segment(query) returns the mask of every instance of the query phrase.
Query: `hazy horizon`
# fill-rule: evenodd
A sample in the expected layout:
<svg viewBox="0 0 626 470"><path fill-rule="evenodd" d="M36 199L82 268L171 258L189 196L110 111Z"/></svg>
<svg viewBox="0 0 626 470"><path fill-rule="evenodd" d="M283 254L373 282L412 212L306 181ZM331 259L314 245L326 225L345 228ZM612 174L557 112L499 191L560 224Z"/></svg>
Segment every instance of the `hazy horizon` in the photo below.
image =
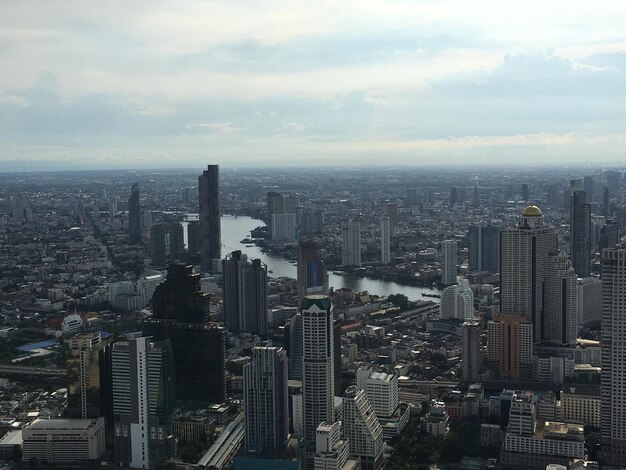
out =
<svg viewBox="0 0 626 470"><path fill-rule="evenodd" d="M202 167L211 162L230 167L451 166L493 165L566 166L624 164L626 141L626 28L626 3L611 0L597 5L586 2L468 2L345 1L338 4L270 0L258 4L243 1L111 2L92 4L70 0L60 3L38 1L0 4L0 59L7 69L0 77L0 172L82 169L160 169Z"/></svg>

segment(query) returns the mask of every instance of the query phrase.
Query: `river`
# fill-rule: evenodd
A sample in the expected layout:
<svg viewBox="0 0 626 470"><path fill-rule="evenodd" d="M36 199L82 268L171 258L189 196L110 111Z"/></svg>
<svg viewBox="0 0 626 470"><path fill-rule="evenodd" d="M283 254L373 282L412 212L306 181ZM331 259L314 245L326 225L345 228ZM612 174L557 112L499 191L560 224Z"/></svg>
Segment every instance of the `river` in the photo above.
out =
<svg viewBox="0 0 626 470"><path fill-rule="evenodd" d="M259 259L268 266L268 270L273 271L269 276L297 278L296 266L282 257L262 252L258 246L240 243L242 239L250 237L250 231L257 227L265 225L263 221L244 216L223 216L221 221L222 243L222 254L224 255L239 249L251 259ZM400 293L407 296L410 300L431 300L438 302L438 298L422 297L421 293L441 293L437 290L420 287L405 286L392 282L352 276L342 276L329 273L329 286L336 289L344 287L352 288L356 291L367 291L371 294L387 295Z"/></svg>

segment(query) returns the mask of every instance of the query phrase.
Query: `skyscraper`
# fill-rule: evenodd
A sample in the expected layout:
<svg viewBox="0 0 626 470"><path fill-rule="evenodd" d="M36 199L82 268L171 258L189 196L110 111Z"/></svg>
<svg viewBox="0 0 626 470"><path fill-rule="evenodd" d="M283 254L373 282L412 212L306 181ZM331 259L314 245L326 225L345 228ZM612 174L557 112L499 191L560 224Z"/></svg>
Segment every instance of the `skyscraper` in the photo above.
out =
<svg viewBox="0 0 626 470"><path fill-rule="evenodd" d="M202 262L202 271L211 273L214 269L214 265L221 257L221 227L219 193L219 165L208 165L208 167L199 178L199 229L200 233L199 244Z"/></svg>
<svg viewBox="0 0 626 470"><path fill-rule="evenodd" d="M257 259L250 261L238 250L228 255L222 262L224 310L224 324L229 331L236 332L245 332L262 335L266 335L268 331L267 304L267 266Z"/></svg>
<svg viewBox="0 0 626 470"><path fill-rule="evenodd" d="M333 306L329 297L321 295L306 296L301 304L303 339L303 388L304 434L305 443L308 453L315 450L316 430L321 422L334 422L334 339Z"/></svg>
<svg viewBox="0 0 626 470"><path fill-rule="evenodd" d="M590 205L586 203L586 192L581 190L579 186L572 187L570 215L570 254L575 271L581 277L589 277L590 273L591 231L591 210Z"/></svg>
<svg viewBox="0 0 626 470"><path fill-rule="evenodd" d="M539 207L532 205L524 209L517 225L501 231L501 262L500 276L501 280L500 311L504 314L518 314L523 316L534 325L534 340L539 341L542 336L541 330L543 323L541 317L543 302L543 285L545 274L546 260L549 254L557 251L558 245L558 239L557 234L553 228L544 224L543 215Z"/></svg>
<svg viewBox="0 0 626 470"><path fill-rule="evenodd" d="M68 389L67 417L78 419L96 418L104 415L103 404L105 390L102 389L102 377L103 371L101 365L105 344L98 333L77 334L69 340L67 367Z"/></svg>
<svg viewBox="0 0 626 470"><path fill-rule="evenodd" d="M273 215L285 214L285 199L283 195L275 191L269 191L266 196L266 205L267 217L268 233L271 237L273 228Z"/></svg>
<svg viewBox="0 0 626 470"><path fill-rule="evenodd" d="M521 185L521 189L522 201L527 202L528 202L529 198L529 186L526 182Z"/></svg>
<svg viewBox="0 0 626 470"><path fill-rule="evenodd" d="M129 217L128 227L129 239L130 244L141 244L141 211L139 197L138 183L134 182L131 187L130 196L128 201Z"/></svg>
<svg viewBox="0 0 626 470"><path fill-rule="evenodd" d="M543 336L540 340L553 344L567 346L575 346L577 337L577 276L567 255L563 251L549 255L546 261L546 267L543 292Z"/></svg>
<svg viewBox="0 0 626 470"><path fill-rule="evenodd" d="M298 313L293 316L285 327L288 332L288 345L289 367L289 379L302 381L303 338L302 327L302 313Z"/></svg>
<svg viewBox="0 0 626 470"><path fill-rule="evenodd" d="M457 284L457 243L455 240L445 240L442 244L442 252L441 256L442 260L441 279L442 284L447 285Z"/></svg>
<svg viewBox="0 0 626 470"><path fill-rule="evenodd" d="M492 225L474 225L469 227L468 239L469 237L469 261L470 269L474 271L482 271L499 272L500 266L500 228Z"/></svg>
<svg viewBox="0 0 626 470"><path fill-rule="evenodd" d="M604 186L603 191L603 197L602 202L603 200L602 209L602 215L607 218L610 214L609 215L610 207L610 195L608 186Z"/></svg>
<svg viewBox="0 0 626 470"><path fill-rule="evenodd" d="M450 206L454 206L455 205L459 202L458 191L456 187L452 187L450 191Z"/></svg>
<svg viewBox="0 0 626 470"><path fill-rule="evenodd" d="M143 322L143 336L153 336L156 341L169 339L173 351L177 384L176 391L176 398L182 401L208 403L222 403L225 398L225 333L224 329L208 323L209 311L209 295L201 292L200 283L200 274L193 272L193 267L182 262L169 265L167 279L156 287L153 297L153 317Z"/></svg>
<svg viewBox="0 0 626 470"><path fill-rule="evenodd" d="M525 316L519 315L507 314L505 315L498 315L492 320L488 321L487 360L490 368L501 378L512 379L531 379L533 374L533 326Z"/></svg>
<svg viewBox="0 0 626 470"><path fill-rule="evenodd" d="M626 466L626 392L626 371L624 367L624 361L626 357L626 298L624 294L626 290L626 244L619 247L607 248L602 252L602 304L601 339L602 343L601 358L601 439L603 460L605 464Z"/></svg>
<svg viewBox="0 0 626 470"><path fill-rule="evenodd" d="M462 379L465 381L477 381L480 370L481 361L480 346L480 322L473 320L463 322L461 331L462 347L461 360L462 358Z"/></svg>
<svg viewBox="0 0 626 470"><path fill-rule="evenodd" d="M181 255L184 251L184 229L181 223L171 223L169 228L170 240L170 258L174 260Z"/></svg>
<svg viewBox="0 0 626 470"><path fill-rule="evenodd" d="M162 223L160 224L156 224L151 227L150 234L151 258L151 265L158 267L162 267L166 266L167 260L167 248L168 226Z"/></svg>
<svg viewBox="0 0 626 470"><path fill-rule="evenodd" d="M343 401L343 432L350 445L350 455L360 458L362 470L376 470L381 467L383 459L383 441L382 428L367 398L365 391L354 386L349 386L345 393Z"/></svg>
<svg viewBox="0 0 626 470"><path fill-rule="evenodd" d="M441 319L449 319L470 320L474 318L475 309L474 308L474 297L468 280L464 279L458 284L452 285L444 289L441 296L440 315Z"/></svg>
<svg viewBox="0 0 626 470"><path fill-rule="evenodd" d="M305 296L313 294L328 294L328 274L320 254L319 245L315 240L310 239L300 240L298 247L297 279L298 289L298 306Z"/></svg>
<svg viewBox="0 0 626 470"><path fill-rule="evenodd" d="M381 260L382 264L389 264L390 260L390 221L388 217L382 217L380 224L380 231L381 253Z"/></svg>
<svg viewBox="0 0 626 470"><path fill-rule="evenodd" d="M116 467L156 469L175 452L175 438L172 433L175 383L173 358L169 341L153 342L147 336L114 343L112 350L112 374L114 425L114 446Z"/></svg>
<svg viewBox="0 0 626 470"><path fill-rule="evenodd" d="M361 266L361 244L360 223L355 220L351 220L343 224L342 229L342 265L347 266Z"/></svg>
<svg viewBox="0 0 626 470"><path fill-rule="evenodd" d="M289 434L289 411L287 365L287 357L284 349L275 347L255 347L252 351L252 361L244 366L244 400L246 429L245 438L245 448L247 452L262 455L277 455L286 448Z"/></svg>
<svg viewBox="0 0 626 470"><path fill-rule="evenodd" d="M199 221L193 221L189 222L187 226L187 252L191 255L196 255L199 251L199 239L200 235L199 228Z"/></svg>
<svg viewBox="0 0 626 470"><path fill-rule="evenodd" d="M588 194L589 200L592 200L595 192L595 184L593 176L585 176L583 179L583 187L584 191Z"/></svg>
<svg viewBox="0 0 626 470"><path fill-rule="evenodd" d="M389 219L390 227L392 228L396 228L398 223L398 204L396 203L388 203L385 207L385 216Z"/></svg>

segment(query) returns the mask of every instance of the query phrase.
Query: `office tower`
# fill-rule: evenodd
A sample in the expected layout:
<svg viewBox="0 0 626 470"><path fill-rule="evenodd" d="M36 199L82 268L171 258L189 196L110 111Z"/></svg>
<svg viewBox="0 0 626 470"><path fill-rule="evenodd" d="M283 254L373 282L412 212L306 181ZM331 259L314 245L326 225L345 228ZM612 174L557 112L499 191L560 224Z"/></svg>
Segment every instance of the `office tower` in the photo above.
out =
<svg viewBox="0 0 626 470"><path fill-rule="evenodd" d="M298 202L298 197L295 195L290 195L284 198L284 212L287 214L296 214L298 206L299 200Z"/></svg>
<svg viewBox="0 0 626 470"><path fill-rule="evenodd" d="M605 248L609 248L613 247L619 243L619 226L617 222L613 219L607 219L602 227L600 231L600 241L599 245L601 250Z"/></svg>
<svg viewBox="0 0 626 470"><path fill-rule="evenodd" d="M267 266L257 259L250 261L238 249L229 255L222 261L224 312L224 322L226 329L232 332L246 332L265 336L268 332L267 299Z"/></svg>
<svg viewBox="0 0 626 470"><path fill-rule="evenodd" d="M201 254L202 264L202 270L205 272L212 272L214 267L214 260L221 260L221 227L219 193L219 165L208 165L208 167L199 178L199 250Z"/></svg>
<svg viewBox="0 0 626 470"><path fill-rule="evenodd" d="M513 394L511 402L511 406L509 414L509 422L507 431L515 435L520 436L532 437L536 428L536 404L531 393L518 391Z"/></svg>
<svg viewBox="0 0 626 470"><path fill-rule="evenodd" d="M158 273L160 274L145 275L140 277L137 281L137 292L141 297L141 301L144 306L151 303L154 292L157 286L165 280L165 275Z"/></svg>
<svg viewBox="0 0 626 470"><path fill-rule="evenodd" d="M451 187L449 198L450 206L454 206L455 205L459 202L458 199L458 191L456 187Z"/></svg>
<svg viewBox="0 0 626 470"><path fill-rule="evenodd" d="M524 315L507 314L498 316L488 322L487 359L489 366L501 379L532 379L533 355L533 326Z"/></svg>
<svg viewBox="0 0 626 470"><path fill-rule="evenodd" d="M626 298L624 294L626 290L626 245L603 250L602 257L602 304L601 339L602 343L601 404L601 441L605 464L609 465L626 465L626 392L626 378L624 366L626 355Z"/></svg>
<svg viewBox="0 0 626 470"><path fill-rule="evenodd" d="M334 422L334 339L333 310L332 303L329 297L321 295L306 296L301 303L303 342L303 397L304 437L307 449L309 453L314 447L317 426L323 422Z"/></svg>
<svg viewBox="0 0 626 470"><path fill-rule="evenodd" d="M182 401L208 403L222 403L225 398L225 329L207 323L209 316L209 295L201 292L200 281L200 273L193 273L193 266L182 263L176 263L169 266L166 280L156 287L153 297L153 317L143 322L143 336L152 336L158 342L169 338L174 356L177 387L176 398Z"/></svg>
<svg viewBox="0 0 626 470"><path fill-rule="evenodd" d="M105 344L101 340L100 333L86 333L73 336L68 343L67 378L68 384L67 413L68 418L79 419L96 418L104 415L104 403L106 391L101 388L103 370L101 366Z"/></svg>
<svg viewBox="0 0 626 470"><path fill-rule="evenodd" d="M301 231L301 235L322 235L324 231L325 215L323 211L318 210L314 212L308 211L303 211L302 214Z"/></svg>
<svg viewBox="0 0 626 470"><path fill-rule="evenodd" d="M331 422L322 422L316 430L314 470L354 470L356 467L356 461L350 466L349 455L350 450L348 441L341 438L341 427L339 422L329 423Z"/></svg>
<svg viewBox="0 0 626 470"><path fill-rule="evenodd" d="M382 217L380 224L380 231L381 253L381 260L382 264L389 264L390 260L390 222L388 217Z"/></svg>
<svg viewBox="0 0 626 470"><path fill-rule="evenodd" d="M384 215L389 219L390 227L392 228L396 228L398 224L398 204L394 203L386 203Z"/></svg>
<svg viewBox="0 0 626 470"><path fill-rule="evenodd" d="M524 316L534 327L534 336L538 342L542 336L541 328L543 323L541 319L541 313L543 302L543 285L545 269L545 262L549 254L558 251L558 239L557 234L553 228L543 223L543 215L539 207L532 205L524 209L520 218L518 225L501 231L500 310L504 314L516 314Z"/></svg>
<svg viewBox="0 0 626 470"><path fill-rule="evenodd" d="M245 448L248 453L276 456L286 448L289 434L288 366L286 353L284 349L276 347L255 347L252 351L252 360L244 366L244 401L246 430L245 435Z"/></svg>
<svg viewBox="0 0 626 470"><path fill-rule="evenodd" d="M190 221L187 226L187 251L190 255L194 255L199 252L199 240L200 236L199 227L199 221Z"/></svg>
<svg viewBox="0 0 626 470"><path fill-rule="evenodd" d="M602 284L600 278L594 277L589 278L579 278L577 284L577 323L580 328L600 323L602 312Z"/></svg>
<svg viewBox="0 0 626 470"><path fill-rule="evenodd" d="M150 231L151 253L151 265L158 267L162 267L166 266L167 258L167 248L168 226L162 223L160 224L156 224L152 226Z"/></svg>
<svg viewBox="0 0 626 470"><path fill-rule="evenodd" d="M112 196L109 202L109 218L111 219L115 219L118 211L118 199L116 196Z"/></svg>
<svg viewBox="0 0 626 470"><path fill-rule="evenodd" d="M441 282L445 285L457 284L457 242L454 240L445 240L442 244L441 248L442 252L441 256L442 260L441 267Z"/></svg>
<svg viewBox="0 0 626 470"><path fill-rule="evenodd" d="M480 204L479 190L477 186L474 186L473 191L473 207L475 208L479 208Z"/></svg>
<svg viewBox="0 0 626 470"><path fill-rule="evenodd" d="M528 202L529 198L529 185L526 183L525 183L521 185L522 201L527 202Z"/></svg>
<svg viewBox="0 0 626 470"><path fill-rule="evenodd" d="M399 406L398 391L398 376L395 374L390 374L383 372L372 372L371 367L362 367L357 370L357 387L365 392L368 400L371 405L374 412L378 418L382 418L391 417Z"/></svg>
<svg viewBox="0 0 626 470"><path fill-rule="evenodd" d="M407 205L409 206L413 206L417 204L417 189L415 188L408 188L406 191L406 197Z"/></svg>
<svg viewBox="0 0 626 470"><path fill-rule="evenodd" d="M131 468L156 469L175 452L175 438L172 433L175 385L173 356L169 341L153 342L148 336L114 343L112 347L112 376L114 423L114 445L116 466Z"/></svg>
<svg viewBox="0 0 626 470"><path fill-rule="evenodd" d="M298 243L297 276L298 298L298 306L305 296L313 294L320 294L327 295L329 287L328 280L328 274L324 264L320 253L319 244L314 240L310 239L302 240Z"/></svg>
<svg viewBox="0 0 626 470"><path fill-rule="evenodd" d="M475 309L474 308L474 296L468 280L462 279L459 283L445 288L441 295L440 314L441 319L447 319L470 320L474 318Z"/></svg>
<svg viewBox="0 0 626 470"><path fill-rule="evenodd" d="M180 255L184 253L184 229L181 223L172 223L169 228L170 238L170 255L171 259L175 260Z"/></svg>
<svg viewBox="0 0 626 470"><path fill-rule="evenodd" d="M462 350L461 356L462 362L462 380L467 381L474 381L478 380L480 369L481 360L480 347L480 322L475 320L470 320L463 323L461 328Z"/></svg>
<svg viewBox="0 0 626 470"><path fill-rule="evenodd" d="M343 432L349 443L351 455L360 458L362 470L376 470L381 467L383 459L383 441L382 428L370 404L364 391L354 386L349 386L345 393L343 400Z"/></svg>
<svg viewBox="0 0 626 470"><path fill-rule="evenodd" d="M152 211L146 209L142 209L141 214L141 226L142 232L149 232L152 226Z"/></svg>
<svg viewBox="0 0 626 470"><path fill-rule="evenodd" d="M470 269L474 271L480 271L499 272L500 268L500 228L492 225L483 226L479 225L474 225L469 227L469 255Z"/></svg>
<svg viewBox="0 0 626 470"><path fill-rule="evenodd" d="M285 213L285 200L283 195L279 193L274 191L269 191L266 196L267 223L268 227L268 233L271 237L273 226L273 216L276 215Z"/></svg>
<svg viewBox="0 0 626 470"><path fill-rule="evenodd" d="M586 203L586 193L577 186L572 188L571 198L570 221L570 254L575 271L581 277L589 277L590 273L591 233L591 209L590 205Z"/></svg>
<svg viewBox="0 0 626 470"><path fill-rule="evenodd" d="M585 191L589 198L589 200L592 200L595 193L595 184L593 176L585 176L583 179L583 190Z"/></svg>
<svg viewBox="0 0 626 470"><path fill-rule="evenodd" d="M130 244L141 244L141 211L139 197L138 183L134 182L131 187L130 196L128 202L128 209L129 217L128 226L129 240Z"/></svg>
<svg viewBox="0 0 626 470"><path fill-rule="evenodd" d="M602 209L602 214L605 218L609 216L610 204L610 197L609 188L606 186L604 186L603 191L603 197L602 202L603 200Z"/></svg>
<svg viewBox="0 0 626 470"><path fill-rule="evenodd" d="M542 327L543 335L541 340L552 344L566 346L575 346L577 337L577 276L568 257L563 251L549 255L546 261L546 267L543 291L543 313L542 318L544 323Z"/></svg>
<svg viewBox="0 0 626 470"><path fill-rule="evenodd" d="M285 327L288 338L285 344L288 349L289 363L289 379L302 381L302 369L303 349L302 316L299 312L293 316Z"/></svg>
<svg viewBox="0 0 626 470"><path fill-rule="evenodd" d="M361 266L361 244L360 223L355 220L350 220L342 225L342 265L347 266Z"/></svg>

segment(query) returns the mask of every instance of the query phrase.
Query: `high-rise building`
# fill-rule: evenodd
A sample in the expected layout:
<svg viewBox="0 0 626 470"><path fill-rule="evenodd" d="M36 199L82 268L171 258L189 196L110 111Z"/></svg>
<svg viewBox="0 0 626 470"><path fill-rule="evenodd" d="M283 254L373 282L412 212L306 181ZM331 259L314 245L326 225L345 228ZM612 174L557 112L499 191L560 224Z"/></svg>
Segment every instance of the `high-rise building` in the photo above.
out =
<svg viewBox="0 0 626 470"><path fill-rule="evenodd" d="M303 342L303 402L304 434L305 444L309 453L315 449L316 429L323 422L334 422L334 331L332 302L328 296L318 295L306 296L301 303Z"/></svg>
<svg viewBox="0 0 626 470"><path fill-rule="evenodd" d="M408 188L406 191L406 201L408 206L413 206L417 204L417 189L415 188Z"/></svg>
<svg viewBox="0 0 626 470"><path fill-rule="evenodd" d="M541 317L543 302L543 285L545 274L546 261L549 254L558 251L558 239L556 231L551 227L544 223L543 215L539 207L532 205L524 209L520 218L518 225L501 231L500 308L501 313L523 315L534 327L534 335L536 342L542 338L542 322Z"/></svg>
<svg viewBox="0 0 626 470"><path fill-rule="evenodd" d="M529 198L529 193L530 193L529 189L529 185L527 183L523 183L521 186L522 201L527 202L528 202Z"/></svg>
<svg viewBox="0 0 626 470"><path fill-rule="evenodd" d="M577 302L577 322L579 327L588 326L594 324L600 324L602 313L602 284L600 278L594 277L589 278L578 278L577 293L578 297Z"/></svg>
<svg viewBox="0 0 626 470"><path fill-rule="evenodd" d="M575 271L581 277L589 277L590 273L591 233L591 207L586 201L586 192L581 190L579 186L573 186L571 196L570 221L570 254Z"/></svg>
<svg viewBox="0 0 626 470"><path fill-rule="evenodd" d="M480 204L480 201L479 190L477 186L474 186L473 191L473 207L475 208L479 208Z"/></svg>
<svg viewBox="0 0 626 470"><path fill-rule="evenodd" d="M156 224L151 227L150 233L151 255L151 264L156 267L162 267L166 266L167 260L167 248L168 228L167 224Z"/></svg>
<svg viewBox="0 0 626 470"><path fill-rule="evenodd" d="M445 240L442 244L441 249L442 251L441 256L442 260L441 267L441 282L445 285L457 284L457 242L454 240Z"/></svg>
<svg viewBox="0 0 626 470"><path fill-rule="evenodd" d="M246 332L265 336L268 332L267 293L267 266L257 259L248 262L246 255L237 250L228 255L222 262L224 310L224 325L231 332Z"/></svg>
<svg viewBox="0 0 626 470"><path fill-rule="evenodd" d="M288 365L285 349L274 347L255 347L252 351L252 361L244 366L244 400L246 431L245 438L245 448L247 452L259 455L271 455L276 456L286 448L289 435Z"/></svg>
<svg viewBox="0 0 626 470"><path fill-rule="evenodd" d="M478 380L481 364L480 341L480 323L474 319L463 323L461 328L462 350L461 356L462 362L462 379L465 381L474 381Z"/></svg>
<svg viewBox="0 0 626 470"><path fill-rule="evenodd" d="M602 215L605 217L609 217L610 205L610 195L608 186L604 186L603 190L602 209Z"/></svg>
<svg viewBox="0 0 626 470"><path fill-rule="evenodd" d="M273 227L273 215L284 214L285 212L285 199L283 195L275 191L269 191L266 196L267 223L268 227L268 233L271 238Z"/></svg>
<svg viewBox="0 0 626 470"><path fill-rule="evenodd" d="M385 217L389 218L390 228L396 228L398 224L398 203L388 203L385 207Z"/></svg>
<svg viewBox="0 0 626 470"><path fill-rule="evenodd" d="M208 165L208 167L199 178L199 245L202 262L202 270L205 272L213 272L216 261L221 259L221 227L219 193L219 165Z"/></svg>
<svg viewBox="0 0 626 470"><path fill-rule="evenodd" d="M599 245L601 250L605 248L613 247L618 244L620 239L619 234L619 226L616 220L612 219L607 219L602 227L600 231L600 240Z"/></svg>
<svg viewBox="0 0 626 470"><path fill-rule="evenodd" d="M391 374L383 372L373 372L370 367L362 367L357 370L357 387L365 391L368 400L378 418L387 418L392 416L398 407L399 403L398 394L398 378L396 374Z"/></svg>
<svg viewBox="0 0 626 470"><path fill-rule="evenodd" d="M380 224L380 232L381 254L381 260L382 264L389 264L391 258L390 253L390 222L389 217L382 217Z"/></svg>
<svg viewBox="0 0 626 470"><path fill-rule="evenodd" d="M583 189L587 194L589 198L589 200L592 200L595 193L595 184L593 176L585 176L583 179Z"/></svg>
<svg viewBox="0 0 626 470"><path fill-rule="evenodd" d="M76 335L69 340L68 345L67 374L68 384L67 417L77 419L97 418L105 415L104 406L107 391L102 388L103 383L102 376L105 372L102 366L104 344L101 340L100 333L85 333Z"/></svg>
<svg viewBox="0 0 626 470"><path fill-rule="evenodd" d="M221 403L225 400L225 333L224 329L208 323L209 313L209 295L201 292L199 273L193 273L193 266L182 263L177 263L169 265L167 279L156 287L153 297L153 317L143 322L143 336L151 336L158 341L170 339L175 363L176 383L176 398L182 402Z"/></svg>
<svg viewBox="0 0 626 470"><path fill-rule="evenodd" d="M356 469L356 461L349 461L349 443L346 439L341 439L341 429L340 422L321 422L316 431L314 470L352 470Z"/></svg>
<svg viewBox="0 0 626 470"><path fill-rule="evenodd" d="M302 314L298 313L293 316L285 327L288 339L285 343L288 348L289 364L289 379L302 381L302 369L303 347L302 318Z"/></svg>
<svg viewBox="0 0 626 470"><path fill-rule="evenodd" d="M602 303L601 340L602 344L601 355L601 443L605 464L626 466L626 392L626 370L623 365L626 355L626 293L626 244L618 247L604 249L602 255Z"/></svg>
<svg viewBox="0 0 626 470"><path fill-rule="evenodd" d="M196 255L199 251L199 240L200 236L199 225L199 221L193 221L189 222L187 226L187 252L191 255Z"/></svg>
<svg viewBox="0 0 626 470"><path fill-rule="evenodd" d="M469 255L470 269L474 271L482 271L499 272L500 266L500 228L492 225L482 226L478 225L474 225L469 227Z"/></svg>
<svg viewBox="0 0 626 470"><path fill-rule="evenodd" d="M296 239L296 213L283 213L279 214L271 214L270 235L272 239L280 239L291 240Z"/></svg>
<svg viewBox="0 0 626 470"><path fill-rule="evenodd" d="M566 346L575 346L577 337L577 276L566 253L560 252L551 254L547 257L543 291L543 312L542 316L543 324L541 329L543 333L541 340L552 344Z"/></svg>
<svg viewBox="0 0 626 470"><path fill-rule="evenodd" d="M298 292L298 305L306 295L318 294L327 295L329 286L328 281L328 274L324 264L320 252L319 245L315 240L309 239L299 241L298 248L297 276Z"/></svg>
<svg viewBox="0 0 626 470"><path fill-rule="evenodd" d="M170 240L170 258L174 260L181 255L184 251L184 229L181 223L171 223L169 228Z"/></svg>
<svg viewBox="0 0 626 470"><path fill-rule="evenodd" d="M475 309L474 308L474 296L468 280L462 279L459 284L449 286L443 291L441 296L440 313L441 319L449 319L470 320L474 318Z"/></svg>
<svg viewBox="0 0 626 470"><path fill-rule="evenodd" d="M456 187L452 187L450 191L450 196L449 200L450 202L450 206L454 206L455 205L459 202L458 191Z"/></svg>
<svg viewBox="0 0 626 470"><path fill-rule="evenodd" d="M128 226L129 240L130 244L141 244L141 210L140 205L138 183L134 182L131 187L130 196L128 201L129 219Z"/></svg>
<svg viewBox="0 0 626 470"><path fill-rule="evenodd" d="M382 428L367 398L365 391L354 386L349 386L345 393L343 400L343 432L350 445L350 454L360 459L362 470L376 470L381 467L383 460L383 439Z"/></svg>
<svg viewBox="0 0 626 470"><path fill-rule="evenodd" d="M360 223L355 220L351 220L343 224L342 229L342 265L347 266L361 266L361 244Z"/></svg>
<svg viewBox="0 0 626 470"><path fill-rule="evenodd" d="M533 371L533 325L527 320L526 316L520 315L507 314L498 316L488 322L487 355L488 366L501 378L512 379L532 379Z"/></svg>
<svg viewBox="0 0 626 470"><path fill-rule="evenodd" d="M175 452L175 438L172 433L175 383L173 358L169 341L152 342L148 336L114 343L112 347L112 377L114 424L114 445L116 466L128 468L156 469Z"/></svg>

